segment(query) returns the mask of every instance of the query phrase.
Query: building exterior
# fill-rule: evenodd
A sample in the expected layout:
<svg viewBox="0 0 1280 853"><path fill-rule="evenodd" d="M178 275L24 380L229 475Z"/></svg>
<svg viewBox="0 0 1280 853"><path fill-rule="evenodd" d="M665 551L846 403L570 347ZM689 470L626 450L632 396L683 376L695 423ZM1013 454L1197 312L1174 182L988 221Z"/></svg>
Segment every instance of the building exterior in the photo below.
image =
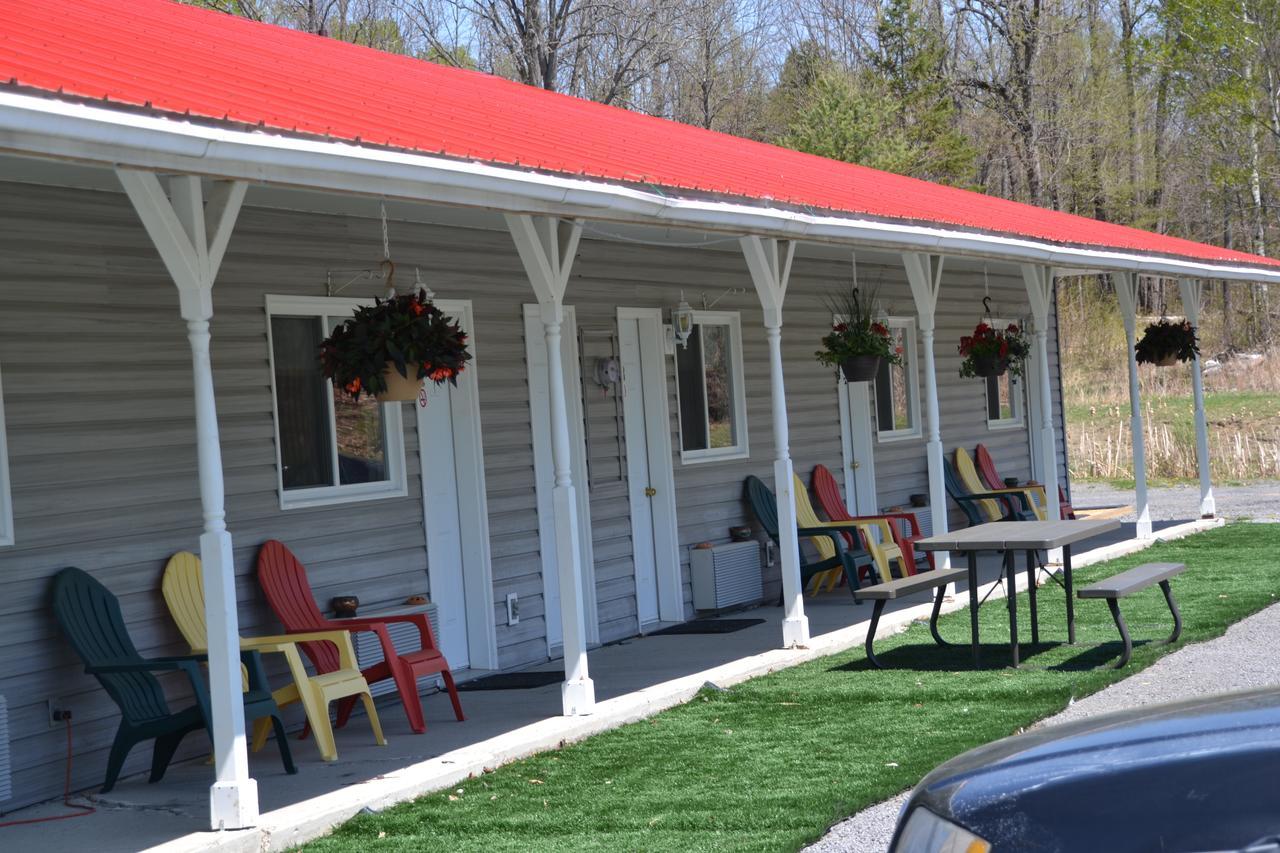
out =
<svg viewBox="0 0 1280 853"><path fill-rule="evenodd" d="M211 802L213 826L252 826L257 802L245 759L235 634L278 631L252 575L258 545L280 538L305 562L319 601L351 592L373 607L427 594L438 608L437 633L455 669L502 670L566 658L565 714L591 712L588 647L694 616L687 549L750 522L741 482L753 473L776 487L783 519L782 551L765 571L765 600L785 600L784 644L806 641L789 473L806 480L816 463L842 473L849 507L867 513L927 493L935 530L949 523L939 461L954 448L986 444L1005 475L1067 485L1052 294L1054 274L1105 270L1127 294L1141 273L1180 277L1193 298L1200 279L1278 280L1276 262L889 176L308 36L151 0L103 22L93 3L15 3L12 34L0 43L0 245L0 576L6 580L0 636L0 689L9 709L15 807L58 793L66 743L48 723L47 702L68 703L78 718L77 786L95 783L115 725L115 710L59 636L47 606L51 576L67 564L89 570L121 597L134 642L155 655L183 650L159 593L160 570L173 551L198 549L204 559L217 768ZM432 388L421 405L354 406L335 399L314 366L314 347L327 327L388 288L379 263L390 256L399 288L423 284L470 331L475 361L456 388ZM845 383L812 357L833 318L827 299L857 276L903 344L908 366L873 383ZM955 343L981 318L986 295L999 319L1030 325L1037 341L1024 383L960 379ZM696 312L689 347L671 340L671 310L686 300Z"/></svg>

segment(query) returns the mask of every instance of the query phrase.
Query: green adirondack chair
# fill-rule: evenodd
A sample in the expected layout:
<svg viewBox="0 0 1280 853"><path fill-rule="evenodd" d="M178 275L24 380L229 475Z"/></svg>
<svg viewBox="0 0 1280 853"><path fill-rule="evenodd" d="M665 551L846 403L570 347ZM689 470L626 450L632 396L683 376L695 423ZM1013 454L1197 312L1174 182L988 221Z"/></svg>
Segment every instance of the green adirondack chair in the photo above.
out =
<svg viewBox="0 0 1280 853"><path fill-rule="evenodd" d="M851 594L859 588L859 574L864 568L878 584L879 579L873 558L864 549L850 547L845 538L849 527L798 527L797 532L800 538L820 538L828 540L834 548L834 556L816 561L807 561L802 549L800 554L801 564L801 588L805 587L813 577L833 569L843 569ZM747 476L744 485L745 494L755 516L767 534L779 545L779 528L776 497L763 481L754 476Z"/></svg>
<svg viewBox="0 0 1280 853"><path fill-rule="evenodd" d="M943 458L944 481L946 492L963 511L971 527L991 521L1024 520L1037 520L1037 514L1028 496L1019 491L997 492L970 492L963 482L950 461Z"/></svg>
<svg viewBox="0 0 1280 853"><path fill-rule="evenodd" d="M188 655L143 659L128 636L117 598L95 579L78 568L65 568L56 575L53 586L53 609L60 626L83 661L86 673L94 675L121 711L122 718L110 752L103 792L112 790L131 747L155 739L150 779L151 784L160 781L184 736L197 729L209 730L211 717L208 691L200 665L207 655ZM240 655L249 675L249 688L243 695L246 720L271 716L285 771L296 774L282 722L263 673L258 652L245 652ZM175 713L171 711L155 672L178 671L188 676L196 699L194 705Z"/></svg>

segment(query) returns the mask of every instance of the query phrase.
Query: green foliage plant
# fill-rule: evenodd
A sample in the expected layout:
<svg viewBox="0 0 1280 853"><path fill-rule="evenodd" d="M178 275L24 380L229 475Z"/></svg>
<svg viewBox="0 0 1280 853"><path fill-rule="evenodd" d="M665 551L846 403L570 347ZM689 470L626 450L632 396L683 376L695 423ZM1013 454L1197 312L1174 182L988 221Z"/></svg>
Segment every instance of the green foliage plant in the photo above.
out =
<svg viewBox="0 0 1280 853"><path fill-rule="evenodd" d="M1135 346L1135 357L1137 362L1142 363L1157 364L1165 360L1171 355L1179 362L1186 362L1199 355L1198 343L1195 329L1190 322L1185 320L1176 322L1164 318L1147 326L1142 337Z"/></svg>
<svg viewBox="0 0 1280 853"><path fill-rule="evenodd" d="M847 359L862 356L874 356L895 365L902 363L901 347L895 347L889 329L873 317L871 307L875 301L875 292L868 297L860 297L859 288L853 287L850 291L831 298L828 303L833 313L844 319L833 324L832 330L821 339L823 348L815 353L815 358L824 365L837 366Z"/></svg>

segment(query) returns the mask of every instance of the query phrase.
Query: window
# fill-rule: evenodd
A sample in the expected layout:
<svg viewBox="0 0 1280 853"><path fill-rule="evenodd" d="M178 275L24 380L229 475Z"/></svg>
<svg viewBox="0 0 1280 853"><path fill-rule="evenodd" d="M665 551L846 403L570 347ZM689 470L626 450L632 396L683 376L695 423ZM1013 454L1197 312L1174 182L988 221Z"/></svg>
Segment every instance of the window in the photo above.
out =
<svg viewBox="0 0 1280 853"><path fill-rule="evenodd" d="M892 344L901 354L902 364L897 366L884 361L875 380L875 405L878 441L888 441L917 438L921 435L920 424L915 318L889 318L886 323L890 331Z"/></svg>
<svg viewBox="0 0 1280 853"><path fill-rule="evenodd" d="M734 312L694 312L694 326L686 346L676 345L675 356L682 463L746 457L748 453L739 315Z"/></svg>
<svg viewBox="0 0 1280 853"><path fill-rule="evenodd" d="M406 495L402 422L398 404L379 405L373 398L362 396L358 403L338 391L321 374L316 353L323 338L361 304L360 300L346 299L269 296L267 300L269 341L281 505L284 509L375 498Z"/></svg>
<svg viewBox="0 0 1280 853"><path fill-rule="evenodd" d="M10 485L8 466L8 452L6 440L2 385L0 385L0 546L14 545L15 541L15 533L13 520Z"/></svg>
<svg viewBox="0 0 1280 853"><path fill-rule="evenodd" d="M1023 382L1006 370L1005 374L985 378L987 417L987 425L989 429L1013 428L1023 426ZM995 328L1003 328L1014 321L994 319L988 322Z"/></svg>

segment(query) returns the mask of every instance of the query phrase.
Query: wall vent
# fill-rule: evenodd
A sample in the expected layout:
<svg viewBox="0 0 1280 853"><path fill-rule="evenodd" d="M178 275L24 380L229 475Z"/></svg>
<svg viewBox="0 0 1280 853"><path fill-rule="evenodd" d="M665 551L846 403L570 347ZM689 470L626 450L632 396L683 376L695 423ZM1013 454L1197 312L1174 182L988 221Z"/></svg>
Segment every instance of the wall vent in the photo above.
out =
<svg viewBox="0 0 1280 853"><path fill-rule="evenodd" d="M368 631L353 632L358 663L362 670L383 662L384 656L378 636ZM418 627L412 623L398 622L385 625L392 643L399 653L404 654L420 650L421 645ZM417 605L363 614L367 618L386 616L415 614L425 611L434 631L438 631L437 608L435 602L425 605ZM395 692L397 688L393 679L389 678L370 685L370 692L375 697ZM418 691L433 687L439 687L442 682L438 675L433 674L418 678Z"/></svg>
<svg viewBox="0 0 1280 853"><path fill-rule="evenodd" d="M716 610L739 605L759 603L763 596L761 554L760 544L753 540L722 545L707 549L690 549L690 561L693 589L694 607L698 610Z"/></svg>
<svg viewBox="0 0 1280 853"><path fill-rule="evenodd" d="M8 711L7 704L4 696L0 694L0 803L12 798L11 762Z"/></svg>

